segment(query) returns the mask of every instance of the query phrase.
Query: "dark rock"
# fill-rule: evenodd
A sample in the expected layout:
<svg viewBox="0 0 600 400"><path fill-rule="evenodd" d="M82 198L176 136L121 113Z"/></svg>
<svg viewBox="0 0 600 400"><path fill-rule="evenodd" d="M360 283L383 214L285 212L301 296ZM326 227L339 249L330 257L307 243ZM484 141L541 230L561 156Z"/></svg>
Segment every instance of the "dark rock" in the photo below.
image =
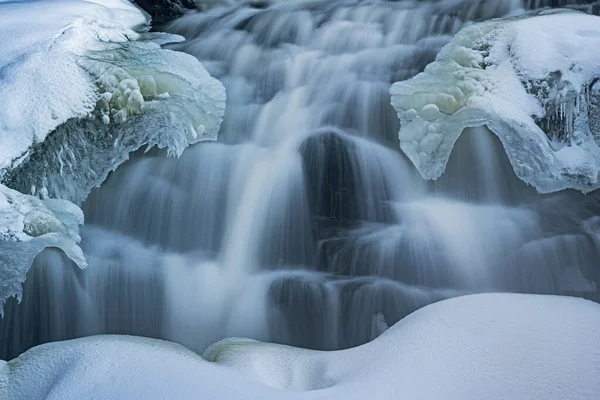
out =
<svg viewBox="0 0 600 400"><path fill-rule="evenodd" d="M136 3L143 9L152 16L153 22L158 23L164 23L181 16L186 10L195 8L195 4L193 0L136 0Z"/></svg>

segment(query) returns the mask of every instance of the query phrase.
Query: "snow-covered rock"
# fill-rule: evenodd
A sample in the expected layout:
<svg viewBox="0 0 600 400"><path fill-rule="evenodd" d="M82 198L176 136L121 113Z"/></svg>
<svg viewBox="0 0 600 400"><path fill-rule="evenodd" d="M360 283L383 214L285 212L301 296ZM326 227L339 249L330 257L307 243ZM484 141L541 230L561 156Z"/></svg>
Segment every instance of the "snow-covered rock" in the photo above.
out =
<svg viewBox="0 0 600 400"><path fill-rule="evenodd" d="M274 399L356 399L379 398L424 399L559 399L596 400L600 389L600 345L597 340L600 329L600 306L585 300L565 297L505 294L485 294L460 297L430 305L406 317L372 342L356 348L332 352L314 351L241 339L228 339L215 344L206 351L203 358L180 346L160 341L131 337L99 336L38 346L0 367L0 398L39 400L99 398L104 400L117 399Z"/></svg>
<svg viewBox="0 0 600 400"><path fill-rule="evenodd" d="M600 53L592 50L600 47L600 17L572 11L560 10L543 12L539 15L487 21L464 27L450 43L441 50L434 62L426 67L425 71L406 81L396 83L391 87L392 103L401 121L400 146L426 179L435 179L443 173L455 141L465 128L485 125L500 138L517 176L543 193L572 188L587 192L600 187Z"/></svg>
<svg viewBox="0 0 600 400"><path fill-rule="evenodd" d="M225 91L221 83L211 77L195 58L187 54L161 49L161 44L183 39L174 35L147 33L149 17L129 1L121 0L92 2L77 0L0 2L0 35L7 44L0 51L0 62L3 66L0 84L0 179L9 186L26 193L38 194L40 190L47 190L50 196L64 198L77 202L83 200L90 188L102 182L109 171L125 160L130 152L144 145L165 147L178 156L187 145L202 140L215 140L225 108Z"/></svg>
<svg viewBox="0 0 600 400"><path fill-rule="evenodd" d="M75 205L46 199L51 198L68 200L77 204L83 201L91 188L103 182L108 173L128 158L129 154L143 146L166 148L171 155L180 155L187 145L200 141L216 139L225 107L225 89L221 83L209 75L197 59L187 54L163 49L162 44L183 40L180 36L148 32L150 19L147 14L127 0L44 0L22 1L0 1L0 178L0 302L10 295L18 294L17 283L22 282L34 256L46 246L60 247L82 267L85 263L78 247L77 225L83 222L82 212ZM22 228L22 218L29 219L26 223L43 233L35 234ZM40 197L42 202L29 195Z"/></svg>

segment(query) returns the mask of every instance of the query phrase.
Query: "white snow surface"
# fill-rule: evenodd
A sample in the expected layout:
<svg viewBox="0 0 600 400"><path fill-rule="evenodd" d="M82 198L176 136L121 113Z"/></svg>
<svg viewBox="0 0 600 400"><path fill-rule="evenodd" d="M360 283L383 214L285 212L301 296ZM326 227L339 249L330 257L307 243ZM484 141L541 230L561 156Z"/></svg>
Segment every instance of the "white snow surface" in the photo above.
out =
<svg viewBox="0 0 600 400"><path fill-rule="evenodd" d="M543 193L572 188L587 192L600 187L600 130L600 52L591 50L600 48L600 17L573 11L556 10L538 15L494 20L473 24L463 28L424 71L409 80L393 84L390 90L393 105L401 121L400 146L426 179L435 179L443 173L455 141L465 128L485 125L500 138L517 176Z"/></svg>
<svg viewBox="0 0 600 400"><path fill-rule="evenodd" d="M600 342L600 306L589 301L570 297L506 294L481 294L450 299L423 308L403 319L372 342L352 349L330 352L308 350L241 339L228 339L211 346L202 357L178 345L150 339L119 336L99 336L42 345L32 349L0 367L0 397L7 400L134 399L327 399L457 399L597 400L600 389Z"/></svg>

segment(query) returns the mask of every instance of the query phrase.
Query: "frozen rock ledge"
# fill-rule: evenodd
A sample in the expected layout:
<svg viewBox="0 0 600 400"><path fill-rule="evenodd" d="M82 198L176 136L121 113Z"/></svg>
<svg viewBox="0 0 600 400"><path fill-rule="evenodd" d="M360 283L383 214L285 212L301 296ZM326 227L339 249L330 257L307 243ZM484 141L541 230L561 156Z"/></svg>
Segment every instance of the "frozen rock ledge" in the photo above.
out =
<svg viewBox="0 0 600 400"><path fill-rule="evenodd" d="M91 188L103 182L108 173L128 158L130 153L144 146L166 148L169 154L180 155L187 146L198 141L216 139L225 109L225 90L222 84L210 76L197 59L189 55L164 49L160 45L184 39L178 36L149 32L150 17L128 0L20 0L0 3L0 153L0 308L7 296L20 296L20 287L35 255L46 247L59 247L80 266L86 266L79 246L78 226L83 223L83 216L77 205L85 199Z"/></svg>
<svg viewBox="0 0 600 400"><path fill-rule="evenodd" d="M425 179L436 179L443 173L455 142L465 128L487 125L500 139L517 176L541 192L552 192L570 188L587 192L600 188L600 52L593 50L600 48L600 17L572 11L560 10L532 16L486 21L463 28L424 71L411 79L393 84L390 90L393 105L401 121L399 136L401 147Z"/></svg>
<svg viewBox="0 0 600 400"><path fill-rule="evenodd" d="M127 0L86 1L80 0L63 0L55 1L35 0L0 3L0 33L5 42L0 51L0 182L21 192L67 199L77 203L83 200L91 187L102 182L108 173L126 159L129 153L146 144L168 149L171 154L179 155L187 145L203 140L215 140L225 109L225 90L222 84L210 76L199 61L190 55L161 48L162 44L183 40L180 36L148 32L150 19L145 13Z"/></svg>

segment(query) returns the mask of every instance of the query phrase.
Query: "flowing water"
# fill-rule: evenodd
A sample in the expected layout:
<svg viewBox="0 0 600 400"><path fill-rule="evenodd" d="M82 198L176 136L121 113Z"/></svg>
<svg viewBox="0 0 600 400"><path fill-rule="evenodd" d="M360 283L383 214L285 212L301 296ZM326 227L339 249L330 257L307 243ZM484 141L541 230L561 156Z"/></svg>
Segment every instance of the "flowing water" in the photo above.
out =
<svg viewBox="0 0 600 400"><path fill-rule="evenodd" d="M425 182L398 148L398 122L388 92L391 82L407 79L422 70L461 27L470 22L524 13L541 7L574 4L592 10L586 2L450 0L420 1L287 0L270 3L257 1L187 15L160 29L180 34L189 39L173 48L195 55L228 89L228 106L218 143L201 143L186 150L180 159L169 159L157 151L137 154L86 199L82 246L90 264L88 270L80 271L55 249L41 253L28 276L21 305L9 300L0 328L0 358L10 359L35 344L100 333L123 333L170 339L198 351L224 336L241 336L317 349L341 349L365 343L411 312L429 303L466 293L496 291L567 294L599 299L600 269L600 207L597 196L568 192L541 196L515 177L498 139L484 128L471 129L458 140L445 174L436 182Z"/></svg>

